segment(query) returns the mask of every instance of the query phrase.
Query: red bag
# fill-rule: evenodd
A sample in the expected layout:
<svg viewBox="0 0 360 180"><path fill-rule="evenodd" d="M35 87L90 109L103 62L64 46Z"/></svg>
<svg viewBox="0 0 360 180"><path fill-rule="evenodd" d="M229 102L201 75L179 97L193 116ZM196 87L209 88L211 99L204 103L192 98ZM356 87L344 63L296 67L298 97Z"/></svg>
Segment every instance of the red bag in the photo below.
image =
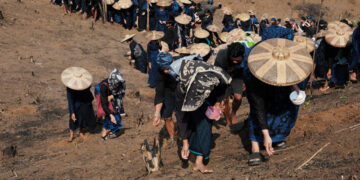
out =
<svg viewBox="0 0 360 180"><path fill-rule="evenodd" d="M103 109L101 103L101 99L100 86L103 85L107 86L109 90L109 85L105 82L102 83L100 83L96 86L95 91L95 93L97 109L97 117L99 118L105 116L106 114ZM108 107L113 114L115 112L113 106L111 102L109 102L109 106ZM110 94L110 93L108 90L108 94Z"/></svg>

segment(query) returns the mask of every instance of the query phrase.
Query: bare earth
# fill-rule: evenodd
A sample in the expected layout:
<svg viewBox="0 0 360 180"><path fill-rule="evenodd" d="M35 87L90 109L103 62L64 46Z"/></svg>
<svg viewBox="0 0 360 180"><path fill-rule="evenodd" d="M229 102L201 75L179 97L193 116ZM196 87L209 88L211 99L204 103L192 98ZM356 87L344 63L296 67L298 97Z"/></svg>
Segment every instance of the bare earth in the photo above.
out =
<svg viewBox="0 0 360 180"><path fill-rule="evenodd" d="M212 179L352 179L360 179L360 126L344 129L360 123L360 86L356 84L348 86L345 90L330 90L326 95L315 91L308 104L301 107L300 114L296 125L288 139L289 148L278 152L259 167L247 167L248 147L245 128L240 131L232 131L220 122L213 127L214 143L208 166L215 170L214 174L204 175L192 171L192 167L184 168L178 156L177 144L168 140L164 129L154 129L151 124L154 90L147 87L147 76L133 69L123 55L128 49L128 45L119 42L126 32L119 25L103 24L99 20L95 26L95 30L91 30L91 20L81 20L81 15L64 16L62 8L50 5L49 0L23 0L21 4L14 0L0 0L0 7L5 19L0 21L0 85L0 149L13 145L17 146L18 153L15 157L1 156L0 179ZM66 143L68 135L68 113L65 89L60 80L60 74L67 66L81 66L90 71L94 77L93 88L96 83L107 77L113 68L119 68L123 73L127 81L127 95L125 99L125 108L129 116L123 119L124 133L119 138L102 141L99 133L87 135L87 139L83 142L78 136L73 143ZM144 139L153 140L161 131L160 135L163 166L160 172L147 175L140 151L140 146ZM287 0L249 1L246 6L258 5L257 11L284 17L289 7ZM355 16L359 16L359 11L354 9L360 5L359 0L346 0L342 1L328 0L324 4L335 13L328 13L326 19L338 19L339 15L346 10ZM248 113L249 105L244 102L238 115L240 129ZM327 143L331 143L301 169L295 169ZM223 4L237 5L238 1L223 0ZM144 34L135 36L145 45ZM216 21L220 20L222 13L217 13ZM239 13L244 7L234 7ZM303 1L291 1L293 5Z"/></svg>

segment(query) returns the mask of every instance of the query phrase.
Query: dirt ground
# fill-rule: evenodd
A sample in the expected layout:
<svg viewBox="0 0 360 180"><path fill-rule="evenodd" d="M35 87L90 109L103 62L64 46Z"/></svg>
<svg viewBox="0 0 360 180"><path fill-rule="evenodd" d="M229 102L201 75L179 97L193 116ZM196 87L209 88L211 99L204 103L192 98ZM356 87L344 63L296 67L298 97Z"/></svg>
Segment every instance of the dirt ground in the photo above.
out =
<svg viewBox="0 0 360 180"><path fill-rule="evenodd" d="M289 148L278 152L259 167L247 167L249 143L246 136L246 128L241 129L250 109L245 99L238 114L238 127L227 128L223 122L216 123L213 129L214 144L208 165L216 171L206 176L194 171L179 159L177 143L167 140L165 128L153 128L151 124L154 90L147 87L147 76L133 69L123 55L128 49L128 45L119 43L125 32L120 25L103 24L99 21L95 24L95 29L91 30L91 20L81 20L81 15L64 16L62 8L50 5L49 0L24 0L20 3L14 0L0 0L0 10L6 19L0 20L0 85L0 150L13 145L17 147L17 155L13 157L1 156L0 179L224 179L360 179L360 126L356 126L360 121L360 84L348 85L344 90L332 90L324 94L314 90L313 95L301 109L297 124L288 138ZM124 75L127 82L127 94L124 107L129 116L123 119L123 133L119 138L103 141L98 133L88 134L85 142L77 137L73 143L66 143L68 135L68 113L65 89L60 80L60 74L67 66L81 66L90 71L94 78L93 87L98 82L106 78L113 68L119 68ZM160 172L147 175L140 151L140 146L144 139L152 141L155 136L160 136L163 166ZM278 0L258 1L246 1L247 6L257 5L257 12L265 12L278 16L285 15L290 1ZM359 0L347 0L341 3L334 0L326 0L325 4L332 13L327 14L326 19L336 19L344 11L350 12L359 17L359 11L354 9L360 5ZM326 144L328 145L308 163L299 170L298 167ZM136 38L145 44L144 34L139 34ZM222 4L231 5L236 3L228 0L223 0ZM244 7L239 5L236 9L239 13ZM298 0L289 4L303 3ZM216 17L217 22L220 17L220 12Z"/></svg>

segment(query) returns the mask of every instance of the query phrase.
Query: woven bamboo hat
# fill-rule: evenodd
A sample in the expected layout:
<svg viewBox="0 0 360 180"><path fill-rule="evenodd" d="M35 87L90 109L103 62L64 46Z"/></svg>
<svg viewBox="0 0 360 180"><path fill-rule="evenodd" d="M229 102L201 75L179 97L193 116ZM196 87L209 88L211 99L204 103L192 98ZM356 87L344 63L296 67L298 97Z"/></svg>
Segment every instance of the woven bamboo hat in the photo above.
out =
<svg viewBox="0 0 360 180"><path fill-rule="evenodd" d="M171 5L172 3L172 1L168 0L160 0L157 2L157 6L163 7L167 7Z"/></svg>
<svg viewBox="0 0 360 180"><path fill-rule="evenodd" d="M326 31L325 30L321 30L316 34L315 35L316 38L320 38L325 37Z"/></svg>
<svg viewBox="0 0 360 180"><path fill-rule="evenodd" d="M182 54L190 54L190 50L185 47L183 47L175 49L175 52Z"/></svg>
<svg viewBox="0 0 360 180"><path fill-rule="evenodd" d="M161 48L160 52L169 52L169 47L167 43L163 41L160 41Z"/></svg>
<svg viewBox="0 0 360 180"><path fill-rule="evenodd" d="M115 0L105 0L105 2L107 5L111 5L114 4Z"/></svg>
<svg viewBox="0 0 360 180"><path fill-rule="evenodd" d="M261 20L263 20L268 19L269 15L266 13L265 13L261 16Z"/></svg>
<svg viewBox="0 0 360 180"><path fill-rule="evenodd" d="M194 35L196 38L203 39L209 37L210 33L207 31L201 28L196 28L198 29L195 29Z"/></svg>
<svg viewBox="0 0 360 180"><path fill-rule="evenodd" d="M158 31L151 31L146 37L151 40L158 40L164 37L164 32Z"/></svg>
<svg viewBox="0 0 360 180"><path fill-rule="evenodd" d="M175 21L180 24L186 25L190 23L192 18L189 16L185 14L182 14L180 15L176 17L175 16Z"/></svg>
<svg viewBox="0 0 360 180"><path fill-rule="evenodd" d="M230 44L234 42L235 41L244 41L246 38L246 34L242 29L238 28L237 28L235 29L234 29L227 34L227 38L226 41L227 39L226 43Z"/></svg>
<svg viewBox="0 0 360 180"><path fill-rule="evenodd" d="M210 46L204 43L195 43L197 44L193 44L190 48L190 54L198 54L202 57L204 57L210 53Z"/></svg>
<svg viewBox="0 0 360 180"><path fill-rule="evenodd" d="M248 14L251 16L254 16L256 13L252 10L248 10Z"/></svg>
<svg viewBox="0 0 360 180"><path fill-rule="evenodd" d="M157 3L159 1L157 0L150 0L150 3Z"/></svg>
<svg viewBox="0 0 360 180"><path fill-rule="evenodd" d="M223 9L223 13L226 15L231 15L232 13L232 12L231 8L227 7L224 7Z"/></svg>
<svg viewBox="0 0 360 180"><path fill-rule="evenodd" d="M254 42L255 43L257 43L261 41L262 40L261 36L260 36L254 32L252 31L247 31L246 34L250 34L249 35Z"/></svg>
<svg viewBox="0 0 360 180"><path fill-rule="evenodd" d="M217 26L213 24L208 26L207 25L207 30L209 30L211 32L219 32L220 30L221 29Z"/></svg>
<svg viewBox="0 0 360 180"><path fill-rule="evenodd" d="M191 4L191 1L189 0L180 0L180 2L184 4L189 4L187 5Z"/></svg>
<svg viewBox="0 0 360 180"><path fill-rule="evenodd" d="M309 53L315 50L315 43L309 38L302 36L294 36L294 42L298 43L300 45L305 47L305 48Z"/></svg>
<svg viewBox="0 0 360 180"><path fill-rule="evenodd" d="M117 3L121 9L127 9L131 7L132 5L132 1L130 0L119 0Z"/></svg>
<svg viewBox="0 0 360 180"><path fill-rule="evenodd" d="M326 42L332 46L340 48L346 47L349 44L352 33L353 33L350 27L347 25L343 23L336 23L338 24L337 26L333 26L327 30L325 36L325 38Z"/></svg>
<svg viewBox="0 0 360 180"><path fill-rule="evenodd" d="M69 67L62 72L61 76L61 80L64 85L69 88L75 90L84 90L90 87L93 79L92 75L85 69L80 67Z"/></svg>
<svg viewBox="0 0 360 180"><path fill-rule="evenodd" d="M236 19L240 19L239 20L244 22L249 20L250 19L250 15L246 13L241 13L236 16L235 17Z"/></svg>
<svg viewBox="0 0 360 180"><path fill-rule="evenodd" d="M221 33L220 33L219 37L222 42L227 42L227 40L228 32L223 32Z"/></svg>
<svg viewBox="0 0 360 180"><path fill-rule="evenodd" d="M346 28L350 28L348 25L339 21L335 21L328 23L328 24L327 28L330 29L335 28L340 26L341 27Z"/></svg>
<svg viewBox="0 0 360 180"><path fill-rule="evenodd" d="M251 72L255 77L265 83L275 86L288 86L293 85L299 83L308 77L312 71L313 67L313 63L312 59L310 55L306 50L304 46L301 46L294 42L286 39L274 38L262 42L253 48L248 58L248 65Z"/></svg>
<svg viewBox="0 0 360 180"><path fill-rule="evenodd" d="M116 10L121 10L121 7L119 3L117 2L118 3L115 3L111 6Z"/></svg>
<svg viewBox="0 0 360 180"><path fill-rule="evenodd" d="M125 41L130 39L134 37L136 35L134 34L129 34L131 35L126 34L125 36L121 41L121 42L125 42Z"/></svg>

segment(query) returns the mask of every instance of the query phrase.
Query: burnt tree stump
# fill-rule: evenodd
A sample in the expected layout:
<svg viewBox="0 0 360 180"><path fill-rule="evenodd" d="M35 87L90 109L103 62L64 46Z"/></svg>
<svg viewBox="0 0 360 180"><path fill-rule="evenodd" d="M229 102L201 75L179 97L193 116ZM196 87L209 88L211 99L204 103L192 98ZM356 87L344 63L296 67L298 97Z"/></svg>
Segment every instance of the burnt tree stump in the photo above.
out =
<svg viewBox="0 0 360 180"><path fill-rule="evenodd" d="M147 171L148 171L148 174L159 170L160 168L161 161L161 157L160 144L158 138L155 137L152 149L151 150L148 142L146 138L141 146L141 150Z"/></svg>

